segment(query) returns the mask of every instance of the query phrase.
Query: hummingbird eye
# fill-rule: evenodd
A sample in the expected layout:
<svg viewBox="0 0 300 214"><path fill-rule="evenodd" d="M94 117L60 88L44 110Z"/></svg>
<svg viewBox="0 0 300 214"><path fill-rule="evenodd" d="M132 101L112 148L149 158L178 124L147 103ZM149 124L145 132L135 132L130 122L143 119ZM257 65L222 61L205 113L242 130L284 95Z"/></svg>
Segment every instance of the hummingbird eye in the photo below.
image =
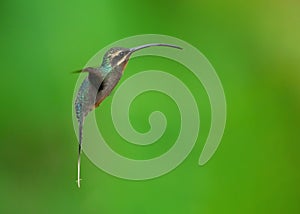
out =
<svg viewBox="0 0 300 214"><path fill-rule="evenodd" d="M124 52L122 50L119 54L120 57L123 57L124 56Z"/></svg>

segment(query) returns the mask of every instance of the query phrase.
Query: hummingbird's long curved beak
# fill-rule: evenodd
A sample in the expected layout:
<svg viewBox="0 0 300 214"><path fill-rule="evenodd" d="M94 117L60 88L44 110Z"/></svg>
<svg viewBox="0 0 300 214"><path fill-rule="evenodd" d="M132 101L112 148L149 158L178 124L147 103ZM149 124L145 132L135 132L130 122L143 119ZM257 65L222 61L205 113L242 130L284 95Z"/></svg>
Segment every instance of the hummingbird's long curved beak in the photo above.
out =
<svg viewBox="0 0 300 214"><path fill-rule="evenodd" d="M175 45L160 43L150 43L152 44L147 44L139 46L132 48L128 49L130 50L130 53L132 53L139 50L150 47L155 46L163 46L175 48L179 49L183 49L180 47Z"/></svg>

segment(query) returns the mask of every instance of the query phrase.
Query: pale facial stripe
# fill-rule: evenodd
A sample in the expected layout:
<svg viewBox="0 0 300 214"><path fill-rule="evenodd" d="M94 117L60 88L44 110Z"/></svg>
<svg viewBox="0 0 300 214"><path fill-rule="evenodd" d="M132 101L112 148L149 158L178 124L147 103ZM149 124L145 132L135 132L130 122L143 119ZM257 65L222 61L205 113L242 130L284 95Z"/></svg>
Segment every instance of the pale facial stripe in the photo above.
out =
<svg viewBox="0 0 300 214"><path fill-rule="evenodd" d="M117 64L118 66L126 60L127 56L128 55L124 55L124 56Z"/></svg>

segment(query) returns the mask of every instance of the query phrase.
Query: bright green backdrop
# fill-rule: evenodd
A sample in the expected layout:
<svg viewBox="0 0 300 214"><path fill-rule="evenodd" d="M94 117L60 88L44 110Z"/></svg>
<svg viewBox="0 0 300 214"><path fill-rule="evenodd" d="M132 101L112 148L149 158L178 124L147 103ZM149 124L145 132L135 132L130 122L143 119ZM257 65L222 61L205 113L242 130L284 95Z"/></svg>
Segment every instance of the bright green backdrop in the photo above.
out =
<svg viewBox="0 0 300 214"><path fill-rule="evenodd" d="M300 213L299 133L300 119L300 3L296 1L207 1L101 1L40 1L36 0L20 1L11 0L0 3L1 46L0 50L2 75L0 87L1 93L0 206L0 213L193 213ZM164 34L177 37L197 47L213 64L223 84L228 106L227 125L221 145L212 159L203 168L196 165L207 134L210 120L208 99L201 85L186 71L174 74L182 78L195 94L201 113L201 132L196 145L189 157L175 170L165 176L148 181L128 181L110 176L96 167L84 156L82 162L82 188L78 189L75 182L76 171L77 143L72 123L72 98L77 76L69 73L82 67L101 48L117 40L133 35L147 33ZM132 106L132 122L138 131L148 131L147 117L151 111L159 109L165 112L171 126L163 140L144 148L127 144L120 136L110 135L115 132L111 123L110 112L111 97L107 99L97 111L98 123L107 124L104 136L111 140L111 146L118 152L133 158L144 159L164 153L171 146L179 126L179 116L175 104L165 96L157 93L141 95ZM127 67L123 80L140 70L156 69L167 70L176 68L177 64L160 58L150 57L132 60Z"/></svg>

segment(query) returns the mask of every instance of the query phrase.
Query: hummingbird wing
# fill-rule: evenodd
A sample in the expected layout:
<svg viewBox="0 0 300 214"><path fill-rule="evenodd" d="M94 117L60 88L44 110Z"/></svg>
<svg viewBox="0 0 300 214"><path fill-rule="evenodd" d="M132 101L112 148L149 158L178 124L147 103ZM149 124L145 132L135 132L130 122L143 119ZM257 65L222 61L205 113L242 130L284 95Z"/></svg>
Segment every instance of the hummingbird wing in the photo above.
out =
<svg viewBox="0 0 300 214"><path fill-rule="evenodd" d="M122 72L113 71L109 73L105 76L105 77L100 86L98 89L98 94L97 92L95 103L95 107L98 107L101 103L111 92L115 87L119 81L122 75Z"/></svg>
<svg viewBox="0 0 300 214"><path fill-rule="evenodd" d="M75 74L77 73L88 72L95 70L93 69L97 69L96 68L90 67L87 67L79 70L76 70L72 72L70 72Z"/></svg>
<svg viewBox="0 0 300 214"><path fill-rule="evenodd" d="M99 89L101 86L105 78L106 74L101 72L99 69L95 68L91 69L90 69L89 73L88 78L91 84L95 87L97 93L99 90Z"/></svg>
<svg viewBox="0 0 300 214"><path fill-rule="evenodd" d="M106 75L105 73L101 72L99 68L95 68L90 67L82 69L81 72L88 72L88 76L85 78L80 87L76 97L75 104L76 113L77 119L79 119L85 117L90 111L94 109L94 105L96 101L96 97L99 91L103 88L102 83Z"/></svg>

